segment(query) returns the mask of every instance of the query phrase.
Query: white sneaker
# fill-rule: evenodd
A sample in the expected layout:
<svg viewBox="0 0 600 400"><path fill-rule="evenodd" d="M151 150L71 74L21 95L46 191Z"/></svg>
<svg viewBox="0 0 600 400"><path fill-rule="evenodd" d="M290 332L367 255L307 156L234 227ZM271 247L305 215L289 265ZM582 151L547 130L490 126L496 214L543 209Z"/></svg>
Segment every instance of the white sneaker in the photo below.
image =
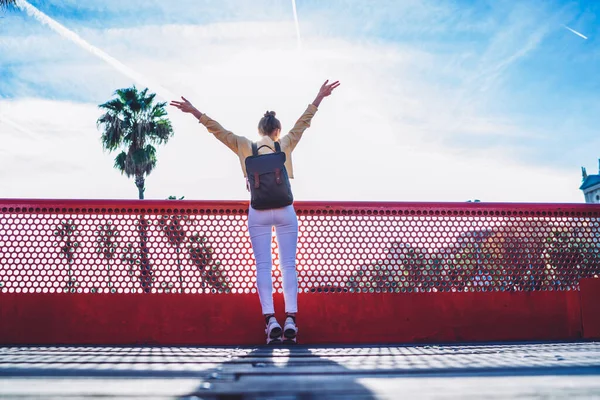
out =
<svg viewBox="0 0 600 400"><path fill-rule="evenodd" d="M296 344L296 338L298 331L297 326L295 322L295 317L288 315L285 321L284 326L284 330L283 334L284 338L284 343Z"/></svg>
<svg viewBox="0 0 600 400"><path fill-rule="evenodd" d="M271 317L266 318L266 327L265 332L267 337L266 342L268 344L272 344L281 343L281 339L282 331L281 325L279 324L274 316L269 316Z"/></svg>

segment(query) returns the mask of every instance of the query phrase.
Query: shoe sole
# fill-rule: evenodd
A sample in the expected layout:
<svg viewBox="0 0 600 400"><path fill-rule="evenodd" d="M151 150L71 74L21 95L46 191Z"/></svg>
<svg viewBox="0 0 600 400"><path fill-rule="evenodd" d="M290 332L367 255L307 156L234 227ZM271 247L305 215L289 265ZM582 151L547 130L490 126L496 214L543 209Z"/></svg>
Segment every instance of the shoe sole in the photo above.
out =
<svg viewBox="0 0 600 400"><path fill-rule="evenodd" d="M287 339L295 339L297 335L297 331L293 329L288 329L284 331L284 337Z"/></svg>
<svg viewBox="0 0 600 400"><path fill-rule="evenodd" d="M295 345L297 344L297 340L295 338L293 339L284 339L282 343L286 345Z"/></svg>
<svg viewBox="0 0 600 400"><path fill-rule="evenodd" d="M282 329L277 327L272 329L269 335L270 339L275 339L281 337L282 333Z"/></svg>
<svg viewBox="0 0 600 400"><path fill-rule="evenodd" d="M272 339L271 341L266 344L268 345L281 345L283 343L281 339Z"/></svg>

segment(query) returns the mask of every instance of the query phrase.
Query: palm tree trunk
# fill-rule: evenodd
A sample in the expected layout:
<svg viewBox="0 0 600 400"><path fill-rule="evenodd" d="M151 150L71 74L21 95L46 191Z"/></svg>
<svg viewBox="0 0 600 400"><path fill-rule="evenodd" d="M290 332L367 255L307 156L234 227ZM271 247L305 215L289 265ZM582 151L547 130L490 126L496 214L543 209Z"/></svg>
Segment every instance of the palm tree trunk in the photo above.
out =
<svg viewBox="0 0 600 400"><path fill-rule="evenodd" d="M145 179L143 175L136 175L135 182L136 185L138 189L139 195L139 199L144 199L145 183Z"/></svg>
<svg viewBox="0 0 600 400"><path fill-rule="evenodd" d="M67 283L68 291L70 294L73 290L74 286L74 280L72 264L74 259L72 251L73 247L73 244L69 238L66 242L65 246L67 250L68 272L68 281Z"/></svg>
<svg viewBox="0 0 600 400"><path fill-rule="evenodd" d="M145 219L144 215L141 215L139 220L138 231L140 240L139 244L140 256L140 283L145 293L150 293L153 285L153 274L152 267L149 256L148 241L148 226L149 222Z"/></svg>
<svg viewBox="0 0 600 400"><path fill-rule="evenodd" d="M152 277L153 273L148 254L147 239L148 241L147 233L148 223L143 215L141 214L138 227L140 238L140 256L141 264L140 279L142 287L145 293L150 293L152 286ZM136 175L135 182L139 192L139 200L144 199L145 181L143 174Z"/></svg>
<svg viewBox="0 0 600 400"><path fill-rule="evenodd" d="M179 276L179 293L183 293L183 283L182 270L180 256L180 247L178 246L176 251L177 261L178 270Z"/></svg>
<svg viewBox="0 0 600 400"><path fill-rule="evenodd" d="M108 282L107 284L109 293L112 293L112 283L111 258L108 258L107 261L107 274Z"/></svg>

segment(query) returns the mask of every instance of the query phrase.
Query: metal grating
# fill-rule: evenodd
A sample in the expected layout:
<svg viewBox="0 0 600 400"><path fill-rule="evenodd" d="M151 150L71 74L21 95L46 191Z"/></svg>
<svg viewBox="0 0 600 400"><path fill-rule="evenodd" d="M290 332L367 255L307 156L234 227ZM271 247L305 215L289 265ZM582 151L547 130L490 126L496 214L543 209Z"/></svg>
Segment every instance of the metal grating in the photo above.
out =
<svg viewBox="0 0 600 400"><path fill-rule="evenodd" d="M593 205L355 203L300 202L295 204L299 219L298 268L300 292L404 293L419 292L461 292L578 290L580 278L600 275L600 207ZM254 259L246 230L247 206L246 202L0 200L0 292L9 293L255 293ZM273 237L275 289L281 293L281 277L278 270L277 245Z"/></svg>

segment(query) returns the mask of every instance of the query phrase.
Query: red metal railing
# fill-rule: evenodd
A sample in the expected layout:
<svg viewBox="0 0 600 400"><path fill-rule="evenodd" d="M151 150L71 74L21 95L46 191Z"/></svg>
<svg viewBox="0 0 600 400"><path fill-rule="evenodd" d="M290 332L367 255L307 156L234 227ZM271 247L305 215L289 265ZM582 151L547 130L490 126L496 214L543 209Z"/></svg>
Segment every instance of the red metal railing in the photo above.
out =
<svg viewBox="0 0 600 400"><path fill-rule="evenodd" d="M600 274L600 207L592 205L519 204L473 204L298 202L296 207L299 218L298 268L301 292L347 292L351 293L576 290L581 278ZM0 202L0 286L3 293L49 293L72 292L95 293L254 293L254 262L246 228L247 202L162 201L4 200ZM275 268L275 288L281 291L281 277ZM273 258L277 266L277 244L273 237Z"/></svg>
<svg viewBox="0 0 600 400"><path fill-rule="evenodd" d="M459 334L431 330L445 319L449 325L468 315L479 318L483 332L458 336L478 340L538 338L559 320L565 326L549 336L556 339L579 335L581 323L579 299L580 280L600 275L600 205L580 204L407 203L298 202L299 234L297 263L301 306L331 317L363 305L373 321L401 311L418 319L425 313L437 316L425 325L427 334L413 332L404 337L383 328L379 337L358 332L355 339L397 341L414 339L453 340ZM98 343L109 339L126 344L136 340L132 331L92 340L75 319L66 324L50 307L72 310L69 318L93 315L110 325L127 313L118 306L129 303L131 307L150 307L181 330L183 317L202 309L203 317L244 319L248 313L260 314L255 286L254 261L246 229L248 202L240 201L8 200L0 200L0 313L15 326L21 324L24 331L0 332L0 341L29 334L33 321L23 325L23 315L44 315L50 325L60 321L71 329L58 332L55 341ZM499 304L530 310L507 316L504 324L530 320L535 334L499 334L498 326L483 323L487 312L499 311ZM199 335L202 343L238 343L247 339L221 336L221 342L211 342L214 331ZM192 337L173 336L155 340L161 343L189 343ZM151 319L135 314L126 318L148 325ZM340 332L332 327L333 331L314 341L330 341ZM278 268L274 269L276 292L282 292ZM272 239L274 263L278 264L276 239ZM539 292L538 297L517 297L513 295ZM97 308L112 309L110 318ZM40 342L39 336L29 336L29 341ZM426 293L437 297L413 297ZM532 319L533 308L541 315ZM442 316L435 313L450 306ZM497 297L480 297L485 292ZM236 306L236 311L221 311Z"/></svg>

